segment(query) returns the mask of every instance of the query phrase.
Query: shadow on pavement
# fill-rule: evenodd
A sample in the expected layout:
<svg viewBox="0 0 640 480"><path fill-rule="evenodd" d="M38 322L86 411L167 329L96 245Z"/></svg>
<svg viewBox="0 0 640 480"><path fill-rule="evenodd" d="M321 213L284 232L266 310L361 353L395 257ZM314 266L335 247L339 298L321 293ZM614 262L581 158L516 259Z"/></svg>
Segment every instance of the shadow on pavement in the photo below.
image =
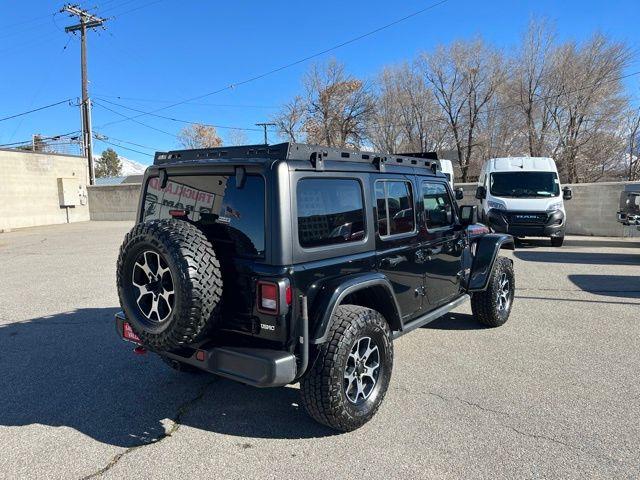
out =
<svg viewBox="0 0 640 480"><path fill-rule="evenodd" d="M116 308L86 309L0 326L0 425L15 426L38 424L73 428L103 443L126 447L147 443L164 435L163 420L176 418L179 411L181 425L232 435L271 438L306 438L330 435L336 433L314 422L303 410L297 388L257 389L206 374L186 374L172 371L153 354L138 356L132 354L130 345L121 341L115 333L113 318Z"/></svg>
<svg viewBox="0 0 640 480"><path fill-rule="evenodd" d="M602 239L591 239L569 238L565 238L563 245L563 247L559 247L559 251L567 247L616 248L640 248L640 241L627 241L611 239L612 240ZM515 238L516 249L529 249L541 247L549 247L551 246L549 238Z"/></svg>
<svg viewBox="0 0 640 480"><path fill-rule="evenodd" d="M565 239L564 246L569 247L583 247L606 248L640 248L640 241L605 240L597 239L598 240L578 239L573 238L571 239Z"/></svg>
<svg viewBox="0 0 640 480"><path fill-rule="evenodd" d="M590 265L640 265L640 254L612 253L580 252L569 252L558 249L558 251L519 251L517 248L513 255L520 260L535 262L548 263L589 264Z"/></svg>
<svg viewBox="0 0 640 480"><path fill-rule="evenodd" d="M422 327L428 329L451 330L476 330L489 328L478 321L470 314L450 312Z"/></svg>
<svg viewBox="0 0 640 480"><path fill-rule="evenodd" d="M636 276L606 275L576 274L571 274L567 278L583 291L599 295L628 298L640 298L640 277Z"/></svg>

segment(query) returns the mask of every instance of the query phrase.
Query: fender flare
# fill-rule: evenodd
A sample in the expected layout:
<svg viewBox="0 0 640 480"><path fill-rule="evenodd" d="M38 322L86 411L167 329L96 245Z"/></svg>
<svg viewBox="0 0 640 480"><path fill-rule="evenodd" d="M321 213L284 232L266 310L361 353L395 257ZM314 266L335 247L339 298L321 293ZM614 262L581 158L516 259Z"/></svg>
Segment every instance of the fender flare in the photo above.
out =
<svg viewBox="0 0 640 480"><path fill-rule="evenodd" d="M310 339L311 344L320 344L326 342L334 312L346 296L357 291L374 287L381 289L388 297L385 301L390 302L393 318L386 318L392 328L394 324L402 328L402 319L399 306L395 297L391 283L383 274L375 272L351 275L330 280L322 286L321 290L314 301L311 310L315 312L313 324L313 332Z"/></svg>
<svg viewBox="0 0 640 480"><path fill-rule="evenodd" d="M485 290L492 272L494 264L500 249L504 249L515 250L514 238L510 235L493 233L483 235L476 240L476 253L473 260L468 286L468 290L472 292Z"/></svg>

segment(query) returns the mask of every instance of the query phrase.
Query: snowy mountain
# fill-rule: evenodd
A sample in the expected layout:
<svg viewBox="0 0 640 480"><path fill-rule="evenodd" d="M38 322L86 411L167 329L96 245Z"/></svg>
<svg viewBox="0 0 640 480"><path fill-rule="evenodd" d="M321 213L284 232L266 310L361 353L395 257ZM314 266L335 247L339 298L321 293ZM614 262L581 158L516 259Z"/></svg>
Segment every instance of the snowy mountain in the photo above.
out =
<svg viewBox="0 0 640 480"><path fill-rule="evenodd" d="M122 171L121 176L126 177L132 175L142 175L147 167L147 165L142 164L133 160L127 158L120 155L117 155L122 164ZM98 155L94 155L94 162L98 161L101 157Z"/></svg>
<svg viewBox="0 0 640 480"><path fill-rule="evenodd" d="M143 174L147 166L119 155L119 159L121 160L122 164L122 176L137 175Z"/></svg>

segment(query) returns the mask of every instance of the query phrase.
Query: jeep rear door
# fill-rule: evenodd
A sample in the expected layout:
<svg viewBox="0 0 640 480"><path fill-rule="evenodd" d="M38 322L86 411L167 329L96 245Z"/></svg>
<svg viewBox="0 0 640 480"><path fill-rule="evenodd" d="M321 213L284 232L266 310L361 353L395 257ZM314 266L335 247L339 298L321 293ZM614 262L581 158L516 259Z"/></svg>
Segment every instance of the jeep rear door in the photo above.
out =
<svg viewBox="0 0 640 480"><path fill-rule="evenodd" d="M410 319L422 309L423 287L423 272L418 252L419 248L417 230L415 193L411 178L403 175L390 175L389 178L377 177L374 182L374 189L376 213L376 261L378 270L386 275L392 285L404 320Z"/></svg>

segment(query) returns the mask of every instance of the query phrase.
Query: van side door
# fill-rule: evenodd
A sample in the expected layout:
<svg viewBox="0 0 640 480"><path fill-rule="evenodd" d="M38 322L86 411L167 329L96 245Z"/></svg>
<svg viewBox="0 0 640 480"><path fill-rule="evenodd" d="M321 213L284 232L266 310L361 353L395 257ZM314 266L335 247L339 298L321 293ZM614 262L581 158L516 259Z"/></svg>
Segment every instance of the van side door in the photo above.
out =
<svg viewBox="0 0 640 480"><path fill-rule="evenodd" d="M450 301L459 294L463 275L462 256L465 244L464 230L457 227L457 213L455 203L447 184L443 179L423 177L419 177L421 201L422 205L420 233L420 248L422 252L420 256L424 259L425 283L426 295L431 309L437 307Z"/></svg>

